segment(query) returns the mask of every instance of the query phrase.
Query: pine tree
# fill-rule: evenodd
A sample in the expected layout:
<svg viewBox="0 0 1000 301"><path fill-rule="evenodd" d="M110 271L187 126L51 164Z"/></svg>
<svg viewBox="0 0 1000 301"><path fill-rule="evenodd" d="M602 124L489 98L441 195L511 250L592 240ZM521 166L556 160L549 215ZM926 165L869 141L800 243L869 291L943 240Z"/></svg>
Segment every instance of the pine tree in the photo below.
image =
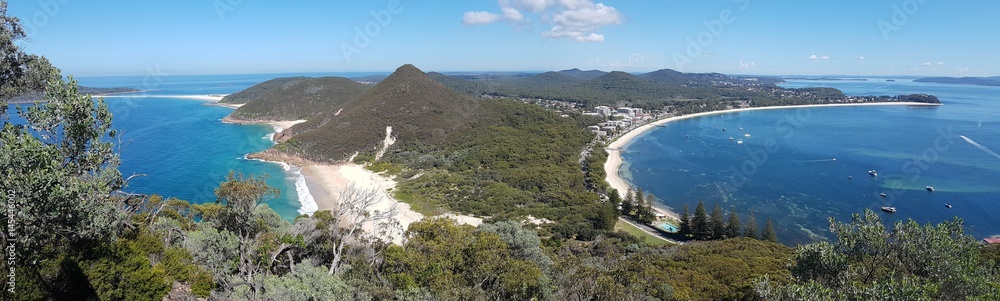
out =
<svg viewBox="0 0 1000 301"><path fill-rule="evenodd" d="M692 219L692 231L696 240L707 240L711 238L712 232L711 226L703 202L699 201Z"/></svg>
<svg viewBox="0 0 1000 301"><path fill-rule="evenodd" d="M712 232L711 239L723 239L725 235L725 220L724 214L717 201L714 205L710 220L710 224Z"/></svg>
<svg viewBox="0 0 1000 301"><path fill-rule="evenodd" d="M655 216L653 212L652 205L654 198L653 194L649 194L644 198L640 200L637 206L637 218L641 221L645 223L650 224L655 220Z"/></svg>
<svg viewBox="0 0 1000 301"><path fill-rule="evenodd" d="M630 216L632 213L634 208L635 196L634 192L631 190L629 190L626 195L625 199L622 202L621 211L622 209L622 215L626 216Z"/></svg>
<svg viewBox="0 0 1000 301"><path fill-rule="evenodd" d="M756 239L759 239L757 232L758 232L758 228L756 220L753 214L755 213L751 210L748 216L748 219L746 224L744 233L745 237Z"/></svg>
<svg viewBox="0 0 1000 301"><path fill-rule="evenodd" d="M680 217L679 234L684 237L688 237L692 233L691 224L691 220L689 212L689 208L686 203L683 208L682 214Z"/></svg>
<svg viewBox="0 0 1000 301"><path fill-rule="evenodd" d="M773 242L777 243L778 241L777 235L771 218L769 216L766 221L765 226L762 233L761 240Z"/></svg>
<svg viewBox="0 0 1000 301"><path fill-rule="evenodd" d="M734 207L729 214L728 221L726 227L726 238L733 238L742 236L742 224Z"/></svg>

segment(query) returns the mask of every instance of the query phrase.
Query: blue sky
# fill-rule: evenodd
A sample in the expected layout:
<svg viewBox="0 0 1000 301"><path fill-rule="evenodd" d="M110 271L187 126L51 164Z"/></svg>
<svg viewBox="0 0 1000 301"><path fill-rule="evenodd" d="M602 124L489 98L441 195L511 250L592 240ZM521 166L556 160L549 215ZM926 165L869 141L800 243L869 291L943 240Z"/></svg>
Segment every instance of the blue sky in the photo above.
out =
<svg viewBox="0 0 1000 301"><path fill-rule="evenodd" d="M1000 76L1000 27L996 15L1000 10L1000 1L887 0L793 1L734 0L715 1L675 0L643 1L605 0L474 0L422 1L409 0L347 1L176 0L125 1L35 0L9 0L9 14L21 19L31 38L20 43L29 53L45 55L66 73L79 76L142 75L153 70L168 74L217 74L299 72L386 72L408 62L426 71L543 71L576 68L642 72L668 68L689 72L717 72L737 74Z"/></svg>

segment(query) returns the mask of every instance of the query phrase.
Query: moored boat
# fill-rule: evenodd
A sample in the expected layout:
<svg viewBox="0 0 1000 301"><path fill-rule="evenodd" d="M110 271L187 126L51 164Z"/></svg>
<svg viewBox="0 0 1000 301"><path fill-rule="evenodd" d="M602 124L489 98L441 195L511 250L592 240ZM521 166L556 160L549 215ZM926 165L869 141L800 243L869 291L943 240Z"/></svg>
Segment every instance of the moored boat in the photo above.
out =
<svg viewBox="0 0 1000 301"><path fill-rule="evenodd" d="M895 213L897 208L888 206L883 206L882 205L881 210L884 211L891 213Z"/></svg>

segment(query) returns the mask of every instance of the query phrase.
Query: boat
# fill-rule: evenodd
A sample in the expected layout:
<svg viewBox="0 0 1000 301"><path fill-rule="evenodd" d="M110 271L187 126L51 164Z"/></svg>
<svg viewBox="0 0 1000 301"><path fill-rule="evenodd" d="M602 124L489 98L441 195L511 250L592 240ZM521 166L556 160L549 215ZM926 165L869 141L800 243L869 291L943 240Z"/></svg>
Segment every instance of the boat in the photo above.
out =
<svg viewBox="0 0 1000 301"><path fill-rule="evenodd" d="M748 133L743 135L745 136L743 137L748 137L748 138L752 136Z"/></svg>
<svg viewBox="0 0 1000 301"><path fill-rule="evenodd" d="M735 139L733 137L729 137L730 142L731 141Z"/></svg>
<svg viewBox="0 0 1000 301"><path fill-rule="evenodd" d="M725 128L723 128L724 133L726 131L728 130Z"/></svg>
<svg viewBox="0 0 1000 301"><path fill-rule="evenodd" d="M741 139L739 140L737 140L737 144L742 144L745 142Z"/></svg>
<svg viewBox="0 0 1000 301"><path fill-rule="evenodd" d="M890 213L894 213L898 210L894 207L887 206L882 206L881 209L883 211L885 211Z"/></svg>
<svg viewBox="0 0 1000 301"><path fill-rule="evenodd" d="M744 130L741 126L739 129L740 131L744 131Z"/></svg>
<svg viewBox="0 0 1000 301"><path fill-rule="evenodd" d="M945 204L945 207L948 208L952 208L952 205L950 204Z"/></svg>
<svg viewBox="0 0 1000 301"><path fill-rule="evenodd" d="M874 177L876 177L878 174L876 170L871 170L867 172L869 173L868 174Z"/></svg>
<svg viewBox="0 0 1000 301"><path fill-rule="evenodd" d="M930 191L928 192L932 192L934 191L934 187L932 186L926 186L926 190Z"/></svg>
<svg viewBox="0 0 1000 301"><path fill-rule="evenodd" d="M886 197L887 195L887 194L883 192L879 194L881 197Z"/></svg>
<svg viewBox="0 0 1000 301"><path fill-rule="evenodd" d="M848 176L848 179L853 179L853 177L852 176Z"/></svg>

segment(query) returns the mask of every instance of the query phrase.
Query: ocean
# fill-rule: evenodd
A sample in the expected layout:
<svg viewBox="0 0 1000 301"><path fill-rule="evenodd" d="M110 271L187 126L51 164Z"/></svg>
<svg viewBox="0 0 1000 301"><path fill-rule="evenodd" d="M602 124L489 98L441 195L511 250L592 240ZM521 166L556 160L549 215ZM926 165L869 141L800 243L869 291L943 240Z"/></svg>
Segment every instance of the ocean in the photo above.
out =
<svg viewBox="0 0 1000 301"><path fill-rule="evenodd" d="M828 217L849 223L852 214L874 209L887 222L912 219L922 224L937 223L958 217L964 220L966 233L979 238L1000 235L1000 153L1000 87L919 83L903 78L890 83L884 78L872 78L866 81L834 81L790 80L784 87L834 87L852 95L888 95L926 93L938 96L944 105L939 107L877 106L802 108L750 111L682 120L645 132L624 148L621 176L643 190L654 194L661 205L679 213L686 204L692 211L700 199L710 209L717 202L725 211L736 210L745 222L751 209L761 228L768 217L774 221L780 241L787 244L805 243L835 238L830 232ZM882 206L896 207L896 214L879 211ZM926 186L934 186L934 192L927 191ZM874 169L878 176L868 175Z"/></svg>
<svg viewBox="0 0 1000 301"><path fill-rule="evenodd" d="M122 163L119 169L125 177L135 174L143 175L132 179L124 191L173 197L195 203L216 202L214 191L231 171L249 175L266 176L268 184L280 191L280 196L265 202L285 219L292 220L301 213L315 210L315 204L308 195L305 180L295 167L273 163L246 159L245 155L267 149L273 145L271 139L274 129L268 125L239 125L222 123L221 119L232 112L231 108L207 105L208 101L194 100L185 97L192 95L214 95L234 93L269 79L292 76L367 76L373 73L216 75L175 76L151 74L142 76L96 77L76 78L80 85L94 87L130 87L144 91L104 98L113 114L113 127L119 131L121 139L119 146ZM18 118L12 118L12 122L24 122Z"/></svg>

